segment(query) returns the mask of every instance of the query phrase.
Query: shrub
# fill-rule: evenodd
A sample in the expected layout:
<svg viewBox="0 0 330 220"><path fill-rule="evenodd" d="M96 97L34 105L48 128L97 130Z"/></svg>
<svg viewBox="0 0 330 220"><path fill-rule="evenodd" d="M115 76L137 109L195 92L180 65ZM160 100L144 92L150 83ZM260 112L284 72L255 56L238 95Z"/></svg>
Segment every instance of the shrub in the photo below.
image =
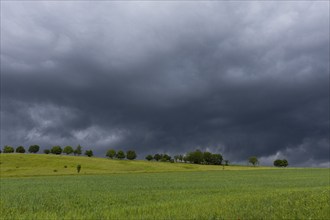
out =
<svg viewBox="0 0 330 220"><path fill-rule="evenodd" d="M126 158L130 160L132 160L136 159L137 156L135 151L131 150L128 150L130 151L127 151Z"/></svg>
<svg viewBox="0 0 330 220"><path fill-rule="evenodd" d="M72 153L73 153L73 148L71 146L67 146L63 149L63 153L66 153L68 155Z"/></svg>
<svg viewBox="0 0 330 220"><path fill-rule="evenodd" d="M81 167L81 165L79 163L76 168L77 168L77 173L80 173Z"/></svg>
<svg viewBox="0 0 330 220"><path fill-rule="evenodd" d="M14 152L14 148L8 145L6 145L5 147L4 145L3 152L4 153L13 153Z"/></svg>
<svg viewBox="0 0 330 220"><path fill-rule="evenodd" d="M28 150L30 153L37 153L39 151L40 147L37 145L31 145Z"/></svg>
<svg viewBox="0 0 330 220"><path fill-rule="evenodd" d="M58 155L62 153L62 148L59 146L53 146L51 150L51 153L54 154Z"/></svg>
<svg viewBox="0 0 330 220"><path fill-rule="evenodd" d="M117 153L116 157L119 159L124 159L125 157L125 153L121 150L120 149Z"/></svg>
<svg viewBox="0 0 330 220"><path fill-rule="evenodd" d="M151 161L153 158L153 156L151 155L147 155L145 158L146 160Z"/></svg>
<svg viewBox="0 0 330 220"><path fill-rule="evenodd" d="M25 148L22 146L18 146L16 149L16 153L25 153Z"/></svg>
<svg viewBox="0 0 330 220"><path fill-rule="evenodd" d="M45 154L49 154L50 152L50 150L49 149L45 149L44 152Z"/></svg>
<svg viewBox="0 0 330 220"><path fill-rule="evenodd" d="M85 153L86 156L91 157L93 156L93 151L91 150L86 150Z"/></svg>
<svg viewBox="0 0 330 220"><path fill-rule="evenodd" d="M116 151L112 149L111 149L107 151L106 156L112 159L116 156Z"/></svg>

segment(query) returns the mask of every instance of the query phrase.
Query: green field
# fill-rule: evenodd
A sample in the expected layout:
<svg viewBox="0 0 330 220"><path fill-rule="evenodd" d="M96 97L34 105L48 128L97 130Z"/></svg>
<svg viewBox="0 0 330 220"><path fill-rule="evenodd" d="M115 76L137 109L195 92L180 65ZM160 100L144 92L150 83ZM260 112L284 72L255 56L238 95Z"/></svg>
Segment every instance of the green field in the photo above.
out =
<svg viewBox="0 0 330 220"><path fill-rule="evenodd" d="M0 170L1 177L19 177L26 176L73 175L77 175L76 168L77 164L82 165L81 174L104 174L127 173L165 172L184 171L200 171L223 170L223 166L213 165L200 165L181 163L175 163L153 162L138 160L134 161L124 160L114 160L103 158L91 158L80 156L75 156L35 154L0 154ZM275 169L277 168L263 167L231 166L227 166L224 170L245 170L268 169Z"/></svg>
<svg viewBox="0 0 330 220"><path fill-rule="evenodd" d="M4 174L1 179L1 194L0 207L1 219L330 219L330 201L329 169L288 169L284 168L258 169L243 167L228 167L224 170L218 166L218 170L207 171L207 169L216 169L212 166L204 166L181 164L159 163L151 163L140 161L112 161L104 159L91 158L61 157L41 155L1 155L1 170ZM87 170L87 164L99 163L102 168L107 161L114 166L108 171L96 172L92 175L65 173L62 169L64 161L70 169L70 159L74 160L72 167L76 164L77 160L95 160L81 166ZM28 167L28 159L32 164L39 160L43 160L50 157L51 164L43 164L45 171L51 169L50 175L58 176L40 176L20 177L21 173L9 170L9 167L20 164L22 170L24 164ZM135 165L141 168L146 164L146 172L137 168L132 170ZM57 167L53 167L56 160L61 161ZM88 168L87 174L92 172L94 168ZM9 162L8 159L13 160L16 156L16 161ZM120 168L116 174L115 167ZM193 167L187 170L184 166ZM59 169L54 173L52 169ZM191 172L182 172L186 170Z"/></svg>

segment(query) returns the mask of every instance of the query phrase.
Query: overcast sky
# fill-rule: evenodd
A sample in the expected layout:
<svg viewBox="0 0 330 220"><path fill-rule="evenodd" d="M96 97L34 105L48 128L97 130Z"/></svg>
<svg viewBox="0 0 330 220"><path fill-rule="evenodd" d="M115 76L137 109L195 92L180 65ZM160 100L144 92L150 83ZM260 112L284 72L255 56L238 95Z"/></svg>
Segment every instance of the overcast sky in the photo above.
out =
<svg viewBox="0 0 330 220"><path fill-rule="evenodd" d="M150 153L168 153L172 155L198 149L220 153L232 162L246 163L248 157L254 155L259 157L262 165L270 165L275 158L287 158L291 166L329 166L329 1L235 2L216 1L205 2L183 1L139 2L85 1L73 2L51 1L43 2L1 1L1 146L8 145L12 146L38 144L44 149L57 145L81 145L86 149L92 149L97 156L104 156L107 149L135 149L141 159Z"/></svg>

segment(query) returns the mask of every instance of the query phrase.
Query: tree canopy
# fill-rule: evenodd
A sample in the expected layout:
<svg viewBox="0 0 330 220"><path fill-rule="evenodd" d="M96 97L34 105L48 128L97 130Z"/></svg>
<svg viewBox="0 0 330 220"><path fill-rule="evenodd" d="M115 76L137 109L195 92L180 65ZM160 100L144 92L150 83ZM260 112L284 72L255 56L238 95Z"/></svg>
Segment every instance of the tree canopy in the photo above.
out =
<svg viewBox="0 0 330 220"><path fill-rule="evenodd" d="M124 159L126 155L125 154L122 150L119 150L117 153L116 157L119 159Z"/></svg>
<svg viewBox="0 0 330 220"><path fill-rule="evenodd" d="M151 161L153 158L153 156L151 155L147 155L145 159L149 161Z"/></svg>
<svg viewBox="0 0 330 220"><path fill-rule="evenodd" d="M18 146L16 149L16 153L25 153L25 148L22 146Z"/></svg>
<svg viewBox="0 0 330 220"><path fill-rule="evenodd" d="M93 156L93 151L91 150L86 150L85 153L86 156L91 157Z"/></svg>
<svg viewBox="0 0 330 220"><path fill-rule="evenodd" d="M112 159L116 156L116 151L112 149L111 149L107 151L106 156Z"/></svg>
<svg viewBox="0 0 330 220"><path fill-rule="evenodd" d="M82 146L78 145L74 151L74 155L78 155L78 156L82 154Z"/></svg>
<svg viewBox="0 0 330 220"><path fill-rule="evenodd" d="M74 150L73 149L71 146L67 146L63 149L63 153L66 153L67 155L73 153Z"/></svg>
<svg viewBox="0 0 330 220"><path fill-rule="evenodd" d="M8 145L6 145L5 147L4 145L3 152L4 153L13 153L14 152L14 148Z"/></svg>
<svg viewBox="0 0 330 220"><path fill-rule="evenodd" d="M58 155L62 153L62 148L59 146L53 146L51 149L51 153L53 154L57 154Z"/></svg>
<svg viewBox="0 0 330 220"><path fill-rule="evenodd" d="M130 160L132 160L136 159L137 155L135 151L133 150L128 150L126 154L126 158Z"/></svg>
<svg viewBox="0 0 330 220"><path fill-rule="evenodd" d="M254 166L258 165L259 163L258 158L255 156L253 156L249 158L248 162L252 164Z"/></svg>
<svg viewBox="0 0 330 220"><path fill-rule="evenodd" d="M275 165L273 166L280 167L287 167L288 165L288 161L286 159L280 160L282 159L279 159L275 160L273 164Z"/></svg>
<svg viewBox="0 0 330 220"><path fill-rule="evenodd" d="M31 145L28 150L30 153L37 153L39 151L40 147L37 145Z"/></svg>

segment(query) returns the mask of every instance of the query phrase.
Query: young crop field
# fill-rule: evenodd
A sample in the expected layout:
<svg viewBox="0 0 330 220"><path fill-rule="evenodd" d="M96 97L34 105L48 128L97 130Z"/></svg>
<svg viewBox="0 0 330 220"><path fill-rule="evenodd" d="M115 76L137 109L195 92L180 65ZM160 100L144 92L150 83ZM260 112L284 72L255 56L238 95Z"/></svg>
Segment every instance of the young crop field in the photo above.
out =
<svg viewBox="0 0 330 220"><path fill-rule="evenodd" d="M81 175L10 178L1 178L1 194L0 207L1 219L330 219L330 201L329 169L293 169L280 168L267 170L226 170L182 172L142 173L107 174L99 175Z"/></svg>

